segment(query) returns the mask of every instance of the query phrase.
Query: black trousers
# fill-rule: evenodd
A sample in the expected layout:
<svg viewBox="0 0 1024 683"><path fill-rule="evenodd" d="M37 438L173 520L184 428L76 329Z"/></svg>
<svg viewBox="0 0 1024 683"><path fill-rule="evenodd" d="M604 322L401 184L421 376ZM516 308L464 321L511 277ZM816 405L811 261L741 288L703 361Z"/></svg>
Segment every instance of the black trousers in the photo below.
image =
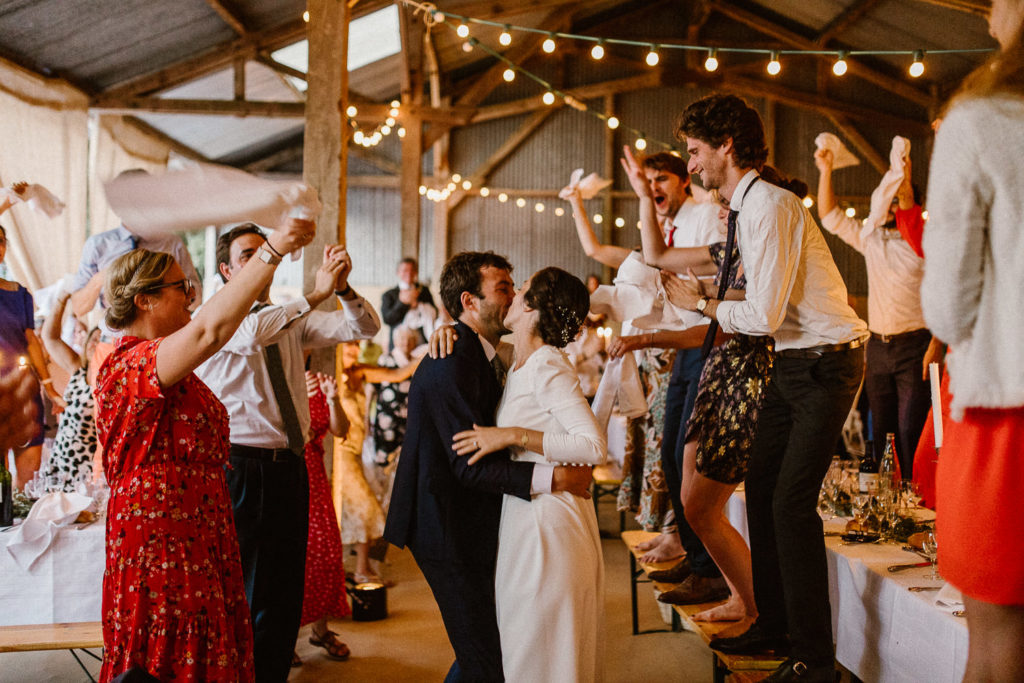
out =
<svg viewBox="0 0 1024 683"><path fill-rule="evenodd" d="M496 614L494 579L494 568L471 567L460 563L423 557L411 546L412 554L432 591L441 613L448 637L457 658L445 678L445 683L499 683L504 681L501 650Z"/></svg>
<svg viewBox="0 0 1024 683"><path fill-rule="evenodd" d="M873 338L868 342L865 388L871 412L872 435L875 455L880 459L885 446L886 433L895 433L897 452L902 477L912 479L914 454L930 408L930 387L922 378L922 362L931 339L928 329L917 332L901 336L887 343Z"/></svg>
<svg viewBox="0 0 1024 683"><path fill-rule="evenodd" d="M677 352L666 394L661 461L680 539L694 572L700 576L707 578L720 577L721 573L703 544L686 520L681 497L681 480L683 468L683 456L687 423L693 411L700 377L704 362L700 349L686 349Z"/></svg>
<svg viewBox="0 0 1024 683"><path fill-rule="evenodd" d="M793 656L812 664L831 662L834 657L826 555L822 523L816 509L821 484L830 463L833 450L861 380L864 366L864 348L827 353L816 359L777 357L758 419L758 427L753 446L751 467L746 480L747 513L753 568L753 580L760 625L771 635L780 636L788 633L793 643Z"/></svg>
<svg viewBox="0 0 1024 683"><path fill-rule="evenodd" d="M309 490L306 467L301 457L277 462L236 456L233 449L229 467L226 471L227 482L233 505L234 519L238 536L243 576L253 630L256 681L269 683L281 683L287 680L301 620L308 527Z"/></svg>

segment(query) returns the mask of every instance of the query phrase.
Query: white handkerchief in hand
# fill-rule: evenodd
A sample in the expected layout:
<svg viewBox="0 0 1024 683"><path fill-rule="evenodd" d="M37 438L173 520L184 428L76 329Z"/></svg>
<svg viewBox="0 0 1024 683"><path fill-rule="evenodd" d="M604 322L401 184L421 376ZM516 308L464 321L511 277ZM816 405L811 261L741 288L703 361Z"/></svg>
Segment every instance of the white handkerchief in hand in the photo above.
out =
<svg viewBox="0 0 1024 683"><path fill-rule="evenodd" d="M573 171L570 178L570 184L564 188L559 193L559 197L563 199L569 199L573 194L578 192L581 198L585 200L590 199L597 195L600 191L612 184L612 181L601 178L598 174L592 173L584 178L582 168Z"/></svg>
<svg viewBox="0 0 1024 683"><path fill-rule="evenodd" d="M24 522L12 533L12 537L7 546L7 551L22 570L28 571L32 565L51 545L60 527L71 523L93 502L93 498L75 493L54 492L44 495L33 506Z"/></svg>
<svg viewBox="0 0 1024 683"><path fill-rule="evenodd" d="M910 141L906 138L899 136L894 136L890 153L890 168L902 168L904 161L909 156L911 145Z"/></svg>
<svg viewBox="0 0 1024 683"><path fill-rule="evenodd" d="M856 165L859 165L860 161L843 143L837 136L831 133L821 133L815 138L815 142L817 149L826 149L831 151L833 155L833 170Z"/></svg>
<svg viewBox="0 0 1024 683"><path fill-rule="evenodd" d="M139 174L123 175L107 182L104 186L111 208L132 232L141 236L153 237L215 225L249 221L271 228L279 227L295 210L295 215L304 210L304 215L318 216L322 208L315 189L296 181L269 180L229 167L199 163L179 169L169 170L161 175Z"/></svg>
<svg viewBox="0 0 1024 683"><path fill-rule="evenodd" d="M614 404L618 401L620 412L627 418L640 417L648 412L648 407L640 381L638 369L633 353L627 353L608 362L605 368L592 405L593 411L601 428L607 430Z"/></svg>
<svg viewBox="0 0 1024 683"><path fill-rule="evenodd" d="M20 195L12 189L6 188L0 188L0 198L8 198L12 203L24 202L33 210L46 215L50 218L55 218L63 212L65 205L44 186L37 184L29 184Z"/></svg>

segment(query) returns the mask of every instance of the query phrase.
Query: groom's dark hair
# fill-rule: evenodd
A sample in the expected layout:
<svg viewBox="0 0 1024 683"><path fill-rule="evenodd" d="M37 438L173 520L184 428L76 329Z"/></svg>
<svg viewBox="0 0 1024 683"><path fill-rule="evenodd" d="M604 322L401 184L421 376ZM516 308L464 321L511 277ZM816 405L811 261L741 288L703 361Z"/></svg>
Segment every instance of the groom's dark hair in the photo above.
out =
<svg viewBox="0 0 1024 683"><path fill-rule="evenodd" d="M504 257L487 250L487 252L462 252L454 256L444 265L440 279L440 291L442 302L451 317L458 320L463 310L461 295L465 290L478 298L483 298L481 286L483 268L491 267L512 272L513 266Z"/></svg>

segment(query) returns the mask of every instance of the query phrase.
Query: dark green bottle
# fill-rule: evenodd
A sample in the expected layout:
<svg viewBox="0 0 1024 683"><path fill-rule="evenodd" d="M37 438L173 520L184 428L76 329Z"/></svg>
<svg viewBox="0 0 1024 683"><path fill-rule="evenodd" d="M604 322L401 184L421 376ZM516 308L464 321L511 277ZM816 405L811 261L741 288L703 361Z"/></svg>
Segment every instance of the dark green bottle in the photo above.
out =
<svg viewBox="0 0 1024 683"><path fill-rule="evenodd" d="M12 476L6 465L6 454L5 452L0 460L0 527L6 527L13 525L13 507L12 484Z"/></svg>

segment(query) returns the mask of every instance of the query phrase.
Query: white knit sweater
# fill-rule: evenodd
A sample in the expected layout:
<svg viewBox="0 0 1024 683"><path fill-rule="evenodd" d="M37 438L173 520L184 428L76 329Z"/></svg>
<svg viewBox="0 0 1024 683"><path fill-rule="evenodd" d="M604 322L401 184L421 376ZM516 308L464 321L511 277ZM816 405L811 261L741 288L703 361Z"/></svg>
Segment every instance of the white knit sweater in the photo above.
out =
<svg viewBox="0 0 1024 683"><path fill-rule="evenodd" d="M952 346L948 361L953 419L959 419L966 407L1014 407L1024 405L1024 98L1004 97L969 99L955 105L944 120L936 138L929 179L928 204L929 220L924 231L925 273L922 284L922 307L929 327L935 336Z"/></svg>

